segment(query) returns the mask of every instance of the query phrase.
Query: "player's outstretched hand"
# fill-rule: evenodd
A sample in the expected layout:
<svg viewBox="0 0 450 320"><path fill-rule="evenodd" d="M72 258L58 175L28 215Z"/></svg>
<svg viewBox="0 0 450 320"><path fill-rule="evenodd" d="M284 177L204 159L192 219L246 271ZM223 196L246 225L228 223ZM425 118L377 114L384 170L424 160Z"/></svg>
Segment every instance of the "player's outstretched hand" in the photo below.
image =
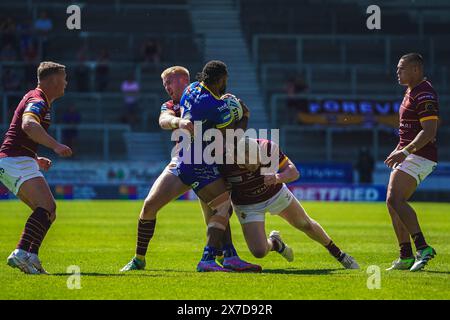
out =
<svg viewBox="0 0 450 320"><path fill-rule="evenodd" d="M185 119L181 119L179 123L179 128L182 129L188 130L192 136L194 133L194 127L193 123L189 120Z"/></svg>
<svg viewBox="0 0 450 320"><path fill-rule="evenodd" d="M52 161L50 159L43 157L38 157L37 160L37 162L39 166L40 170L47 171L49 170L52 164Z"/></svg>
<svg viewBox="0 0 450 320"><path fill-rule="evenodd" d="M69 157L72 155L72 151L71 148L63 144L58 144L57 147L55 147L53 151L57 154L62 157Z"/></svg>

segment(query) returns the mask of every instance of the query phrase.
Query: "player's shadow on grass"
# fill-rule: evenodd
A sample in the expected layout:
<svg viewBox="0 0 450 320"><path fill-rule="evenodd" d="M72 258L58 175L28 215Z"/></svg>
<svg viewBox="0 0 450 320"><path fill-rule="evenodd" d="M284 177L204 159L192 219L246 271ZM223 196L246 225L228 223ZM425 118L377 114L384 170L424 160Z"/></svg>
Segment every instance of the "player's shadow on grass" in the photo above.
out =
<svg viewBox="0 0 450 320"><path fill-rule="evenodd" d="M134 277L160 277L163 275L153 274L148 274L144 273L132 274L129 273L125 274L124 273L120 274L114 273L107 273L87 272L81 272L80 275L82 277L86 276L91 277ZM63 276L67 277L75 275L72 273L54 273L50 275L53 276Z"/></svg>
<svg viewBox="0 0 450 320"><path fill-rule="evenodd" d="M425 270L420 271L423 272L427 273L442 274L449 274L450 276L450 271L441 271Z"/></svg>
<svg viewBox="0 0 450 320"><path fill-rule="evenodd" d="M261 272L263 273L274 274L285 274L306 275L323 275L330 274L334 271L340 271L344 269L265 269Z"/></svg>

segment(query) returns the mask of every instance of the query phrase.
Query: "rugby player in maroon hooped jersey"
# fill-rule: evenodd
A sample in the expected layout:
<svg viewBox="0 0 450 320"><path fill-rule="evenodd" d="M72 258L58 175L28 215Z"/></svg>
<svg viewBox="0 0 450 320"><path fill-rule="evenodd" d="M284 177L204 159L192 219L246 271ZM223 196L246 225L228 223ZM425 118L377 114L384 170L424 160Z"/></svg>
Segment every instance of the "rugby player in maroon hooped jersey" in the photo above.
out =
<svg viewBox="0 0 450 320"><path fill-rule="evenodd" d="M26 223L17 247L7 259L8 266L15 267L28 274L47 274L38 257L39 249L46 234L56 217L56 204L49 187L40 170L48 171L52 164L51 160L42 157L38 157L37 152L38 145L43 145L51 149L61 157L67 157L72 155L72 150L67 146L59 143L47 133L51 120L51 105L54 100L63 96L67 84L65 66L54 62L41 62L37 70L38 85L36 89L30 91L23 97L15 111L14 115L0 150L0 181L13 193L33 210Z"/></svg>
<svg viewBox="0 0 450 320"><path fill-rule="evenodd" d="M146 262L145 258L149 243L153 236L156 224L156 220L158 211L172 201L191 189L191 186L186 185L182 182L176 169L179 158L175 156L156 180L152 186L141 210L138 222L137 239L135 255L120 271L125 272L135 270L141 270L145 268ZM189 71L185 68L181 66L172 66L162 72L161 78L166 91L172 99L164 103L161 108L161 112L159 120L160 127L165 130L184 129L193 133L194 129L193 123L186 119L182 119L179 103L185 88L189 85L190 81ZM233 245L232 241L230 225L228 224L222 240L222 251L223 255L219 260L224 268L235 271L260 272L262 267L252 264L240 259ZM202 200L200 203L206 224L212 215L212 210Z"/></svg>
<svg viewBox="0 0 450 320"><path fill-rule="evenodd" d="M436 136L438 124L438 97L430 82L424 78L424 65L422 55L415 53L410 53L401 57L397 66L398 83L408 87L399 111L400 124L399 129L400 142L392 153L385 159L385 164L392 169L387 190L387 205L400 248L400 256L388 270L404 270L417 271L423 268L436 254L435 250L428 245L422 232L415 211L407 202L418 186L435 168L437 164L437 157ZM417 251L416 258L413 254L410 237L414 242Z"/></svg>
<svg viewBox="0 0 450 320"><path fill-rule="evenodd" d="M267 238L265 230L265 213L269 212L273 215L278 215L298 230L304 232L308 237L324 246L336 260L340 262L346 269L359 269L359 265L354 258L339 249L321 226L321 225L311 218L285 184L299 179L299 173L295 166L273 141L261 139L252 139L247 137L238 141L237 148L245 151L244 157L235 154L235 164L225 164L220 166L220 172L231 188L231 197L234 210L242 226L243 232L249 249L256 258L264 258L271 250L279 253L290 263L294 258L293 250L282 240L279 231L272 231ZM268 165L261 164L261 154L272 156L278 154L278 171L270 174L261 174L261 168ZM252 162L249 156L249 150L257 150L258 154Z"/></svg>

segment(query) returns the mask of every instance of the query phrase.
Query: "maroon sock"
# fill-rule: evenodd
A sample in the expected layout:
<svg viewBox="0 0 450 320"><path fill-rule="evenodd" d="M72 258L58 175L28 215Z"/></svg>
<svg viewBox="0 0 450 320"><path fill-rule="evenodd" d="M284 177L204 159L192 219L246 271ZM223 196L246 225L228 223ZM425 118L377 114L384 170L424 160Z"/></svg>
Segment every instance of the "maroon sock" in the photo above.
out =
<svg viewBox="0 0 450 320"><path fill-rule="evenodd" d="M413 253L411 243L409 242L405 243L402 243L398 246L400 246L400 259L405 259L413 257Z"/></svg>
<svg viewBox="0 0 450 320"><path fill-rule="evenodd" d="M33 253L37 255L39 254L39 251L42 241L45 237L49 229L48 228L42 236L42 240L38 241L39 240L34 240L31 245L29 251L31 253Z"/></svg>
<svg viewBox="0 0 450 320"><path fill-rule="evenodd" d="M50 215L48 211L42 208L38 207L34 211L30 216L27 221L16 249L21 249L27 251L33 249L33 253L37 253L42 242L47 232L51 225L51 222L49 217Z"/></svg>
<svg viewBox="0 0 450 320"><path fill-rule="evenodd" d="M327 245L325 247L329 252L332 256L338 259L341 257L342 253L342 251L335 245L333 241L329 241L331 242Z"/></svg>
<svg viewBox="0 0 450 320"><path fill-rule="evenodd" d="M138 226L138 232L136 250L136 254L138 255L145 256L148 248L149 242L153 236L156 223L156 219L152 220L147 220L139 219Z"/></svg>
<svg viewBox="0 0 450 320"><path fill-rule="evenodd" d="M427 247L429 247L428 246L422 233L423 232L419 232L419 233L412 235L413 240L415 244L415 246L417 250L421 250Z"/></svg>

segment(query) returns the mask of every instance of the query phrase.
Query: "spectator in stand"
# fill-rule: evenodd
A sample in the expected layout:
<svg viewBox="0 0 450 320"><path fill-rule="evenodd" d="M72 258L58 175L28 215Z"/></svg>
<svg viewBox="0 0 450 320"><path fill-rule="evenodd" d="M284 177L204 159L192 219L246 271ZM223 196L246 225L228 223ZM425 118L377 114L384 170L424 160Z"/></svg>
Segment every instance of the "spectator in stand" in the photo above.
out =
<svg viewBox="0 0 450 320"><path fill-rule="evenodd" d="M289 78L286 84L286 92L289 96L293 96L304 92L307 91L308 87L303 77L298 74L294 76Z"/></svg>
<svg viewBox="0 0 450 320"><path fill-rule="evenodd" d="M46 11L42 11L39 18L35 21L34 25L34 29L35 29L38 35L39 39L41 43L42 53L42 58L45 60L47 56L48 38L48 37L50 33L53 28L53 24Z"/></svg>
<svg viewBox="0 0 450 320"><path fill-rule="evenodd" d="M77 125L81 124L81 115L76 109L72 103L63 115L62 120L63 124L72 126L68 128L65 128L62 132L64 144L68 146L73 150L73 154L76 154L78 131Z"/></svg>
<svg viewBox="0 0 450 320"><path fill-rule="evenodd" d="M307 108L307 100L303 98L299 98L295 97L295 95L303 93L308 90L308 86L304 80L303 77L298 74L293 76L287 79L286 86L286 94L288 95L287 104L288 109L290 114L295 115L299 112L305 112ZM295 120L297 117L291 117L290 120Z"/></svg>
<svg viewBox="0 0 450 320"><path fill-rule="evenodd" d="M138 119L139 110L138 110L140 87L139 83L135 79L134 74L130 73L127 79L122 82L121 88L124 98L124 113L122 117L122 122L127 123L133 127L137 125Z"/></svg>
<svg viewBox="0 0 450 320"><path fill-rule="evenodd" d="M11 43L8 43L1 49L0 54L0 61L5 62L11 62L16 61L18 57L17 53L15 49Z"/></svg>
<svg viewBox="0 0 450 320"><path fill-rule="evenodd" d="M36 81L36 70L39 64L39 57L37 45L35 41L29 41L23 49L22 53L22 59L25 63L25 83L28 90L34 89Z"/></svg>
<svg viewBox="0 0 450 320"><path fill-rule="evenodd" d="M9 92L18 91L21 89L20 86L21 82L19 77L15 70L10 68L5 68L4 71L2 78L3 89L5 92Z"/></svg>
<svg viewBox="0 0 450 320"><path fill-rule="evenodd" d="M159 42L155 40L148 39L143 45L142 48L142 61L146 64L158 64L160 63L161 51L161 46Z"/></svg>
<svg viewBox="0 0 450 320"><path fill-rule="evenodd" d="M95 70L97 91L98 91L102 92L107 90L109 84L110 62L110 55L107 49L103 49L100 54L99 58L98 58Z"/></svg>
<svg viewBox="0 0 450 320"><path fill-rule="evenodd" d="M75 74L77 89L80 92L90 92L90 70L87 62L88 58L88 50L86 46L82 46L79 50L77 54L77 65L75 69Z"/></svg>
<svg viewBox="0 0 450 320"><path fill-rule="evenodd" d="M13 46L17 45L16 44L16 25L14 21L11 17L6 17L5 19L1 18L0 20L0 24L1 42L3 46L7 46L5 45L10 44Z"/></svg>
<svg viewBox="0 0 450 320"><path fill-rule="evenodd" d="M373 173L375 165L374 159L373 158L370 152L367 148L364 147L360 149L357 162L355 167L359 175L359 183L362 184L371 184L373 181Z"/></svg>
<svg viewBox="0 0 450 320"><path fill-rule="evenodd" d="M34 36L33 24L31 19L27 18L18 24L17 28L17 32L19 35L19 42L20 52L24 52L29 46L32 42L36 43L36 40Z"/></svg>
<svg viewBox="0 0 450 320"><path fill-rule="evenodd" d="M41 35L48 35L52 29L53 28L53 24L46 11L42 11L39 18L35 21L34 26L36 31Z"/></svg>

